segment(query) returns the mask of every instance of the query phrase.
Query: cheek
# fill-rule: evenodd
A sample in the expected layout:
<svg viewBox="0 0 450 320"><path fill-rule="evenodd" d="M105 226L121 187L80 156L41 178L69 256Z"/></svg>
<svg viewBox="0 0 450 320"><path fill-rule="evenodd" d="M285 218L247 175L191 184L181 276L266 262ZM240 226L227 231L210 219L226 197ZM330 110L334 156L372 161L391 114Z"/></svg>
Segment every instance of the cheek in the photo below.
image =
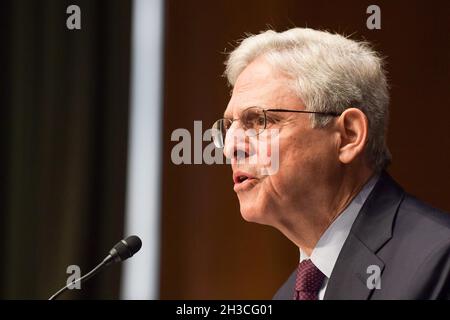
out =
<svg viewBox="0 0 450 320"><path fill-rule="evenodd" d="M266 130L265 132L252 141L251 146L251 150L255 150L254 155L255 153L262 164L274 156L278 155L280 150L280 141L278 131L272 130Z"/></svg>
<svg viewBox="0 0 450 320"><path fill-rule="evenodd" d="M281 141L279 151L279 173L273 178L275 184L289 188L303 183L314 183L315 179L321 174L321 171L325 169L324 166L329 160L329 149L327 145L318 141L324 141L322 140L304 136L304 138L291 138Z"/></svg>
<svg viewBox="0 0 450 320"><path fill-rule="evenodd" d="M297 138L291 138L282 140L279 146L279 150L280 172L295 171L296 169L300 169L308 157L310 147L303 141Z"/></svg>
<svg viewBox="0 0 450 320"><path fill-rule="evenodd" d="M297 144L292 144L289 149L282 150L280 161L280 171L286 170L284 174L286 179L296 179L300 189L306 189L310 188L311 184L319 184L330 175L334 172L335 168L338 163L338 159L335 147L330 136L320 133L309 137L303 141L297 141Z"/></svg>

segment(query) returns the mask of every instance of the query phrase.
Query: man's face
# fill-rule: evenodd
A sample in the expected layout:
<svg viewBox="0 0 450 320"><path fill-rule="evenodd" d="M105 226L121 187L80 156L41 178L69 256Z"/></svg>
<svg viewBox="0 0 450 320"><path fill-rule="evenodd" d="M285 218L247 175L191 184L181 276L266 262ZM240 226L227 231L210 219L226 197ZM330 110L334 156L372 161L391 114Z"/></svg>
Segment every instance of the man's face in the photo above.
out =
<svg viewBox="0 0 450 320"><path fill-rule="evenodd" d="M316 129L312 128L309 115L300 113L268 112L269 119L267 130L255 137L243 137L236 132L241 132L241 121L234 121L226 136L224 153L231 159L235 185L234 189L239 199L242 216L245 220L275 226L288 225L295 221L297 214L303 214L312 203L320 200L321 188L333 179L332 173L338 164L336 136L331 128ZM252 106L259 106L266 109L271 108L299 110L305 110L303 102L295 95L290 86L291 80L285 75L275 70L264 58L260 57L247 66L239 76L235 84L232 96L225 112L225 118L239 119L243 110ZM262 141L269 141L269 135L271 140L278 139L279 149L279 170L271 175L263 175L265 164L260 160L264 158L256 145ZM277 152L277 149L269 148L269 152ZM241 156L236 156L236 151L241 152ZM243 176L248 178L241 182Z"/></svg>

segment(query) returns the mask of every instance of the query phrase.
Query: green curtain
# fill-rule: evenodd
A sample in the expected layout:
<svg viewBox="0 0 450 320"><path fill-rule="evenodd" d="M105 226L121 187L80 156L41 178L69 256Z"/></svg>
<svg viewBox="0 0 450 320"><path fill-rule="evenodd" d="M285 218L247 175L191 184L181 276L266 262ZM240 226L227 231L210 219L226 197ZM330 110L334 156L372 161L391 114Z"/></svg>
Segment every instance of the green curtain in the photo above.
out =
<svg viewBox="0 0 450 320"><path fill-rule="evenodd" d="M66 268L72 264L79 265L83 274L104 258L108 251L123 235L126 177L129 87L131 13L131 1L123 0L93 1L33 0L2 0L0 6L1 31L1 79L0 98L2 122L0 184L0 232L1 266L0 299L46 299L67 282ZM61 297L68 299L113 299L119 296L120 266L113 266L82 286L82 290L73 290ZM66 26L66 7L76 3L81 9L81 30L68 30Z"/></svg>

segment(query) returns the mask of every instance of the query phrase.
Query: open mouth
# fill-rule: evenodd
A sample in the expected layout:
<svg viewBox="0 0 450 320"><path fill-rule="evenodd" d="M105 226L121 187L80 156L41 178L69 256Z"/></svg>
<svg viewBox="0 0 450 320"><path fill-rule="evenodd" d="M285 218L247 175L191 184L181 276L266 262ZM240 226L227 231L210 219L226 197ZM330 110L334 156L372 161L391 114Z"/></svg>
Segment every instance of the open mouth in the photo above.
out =
<svg viewBox="0 0 450 320"><path fill-rule="evenodd" d="M244 172L236 172L233 174L233 178L234 184L240 184L245 182L245 181L253 179L254 177Z"/></svg>
<svg viewBox="0 0 450 320"><path fill-rule="evenodd" d="M245 190L253 186L256 179L251 175L241 171L240 171L233 173L234 189L236 191L240 191Z"/></svg>
<svg viewBox="0 0 450 320"><path fill-rule="evenodd" d="M244 175L240 175L242 176L238 176L237 179L237 183L241 183L248 179L248 177Z"/></svg>

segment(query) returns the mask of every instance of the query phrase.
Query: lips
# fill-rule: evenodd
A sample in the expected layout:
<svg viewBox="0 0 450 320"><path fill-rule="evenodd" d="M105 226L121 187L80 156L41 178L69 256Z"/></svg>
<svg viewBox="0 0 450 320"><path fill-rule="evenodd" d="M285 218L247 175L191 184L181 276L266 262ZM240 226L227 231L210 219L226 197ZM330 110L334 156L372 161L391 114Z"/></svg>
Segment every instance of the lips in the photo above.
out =
<svg viewBox="0 0 450 320"><path fill-rule="evenodd" d="M234 184L238 184L242 183L247 180L254 179L254 177L250 174L246 172L241 171L237 171L233 173L233 180Z"/></svg>
<svg viewBox="0 0 450 320"><path fill-rule="evenodd" d="M256 179L253 175L247 172L241 171L237 171L233 173L234 189L236 191L243 190L253 185L253 184Z"/></svg>

